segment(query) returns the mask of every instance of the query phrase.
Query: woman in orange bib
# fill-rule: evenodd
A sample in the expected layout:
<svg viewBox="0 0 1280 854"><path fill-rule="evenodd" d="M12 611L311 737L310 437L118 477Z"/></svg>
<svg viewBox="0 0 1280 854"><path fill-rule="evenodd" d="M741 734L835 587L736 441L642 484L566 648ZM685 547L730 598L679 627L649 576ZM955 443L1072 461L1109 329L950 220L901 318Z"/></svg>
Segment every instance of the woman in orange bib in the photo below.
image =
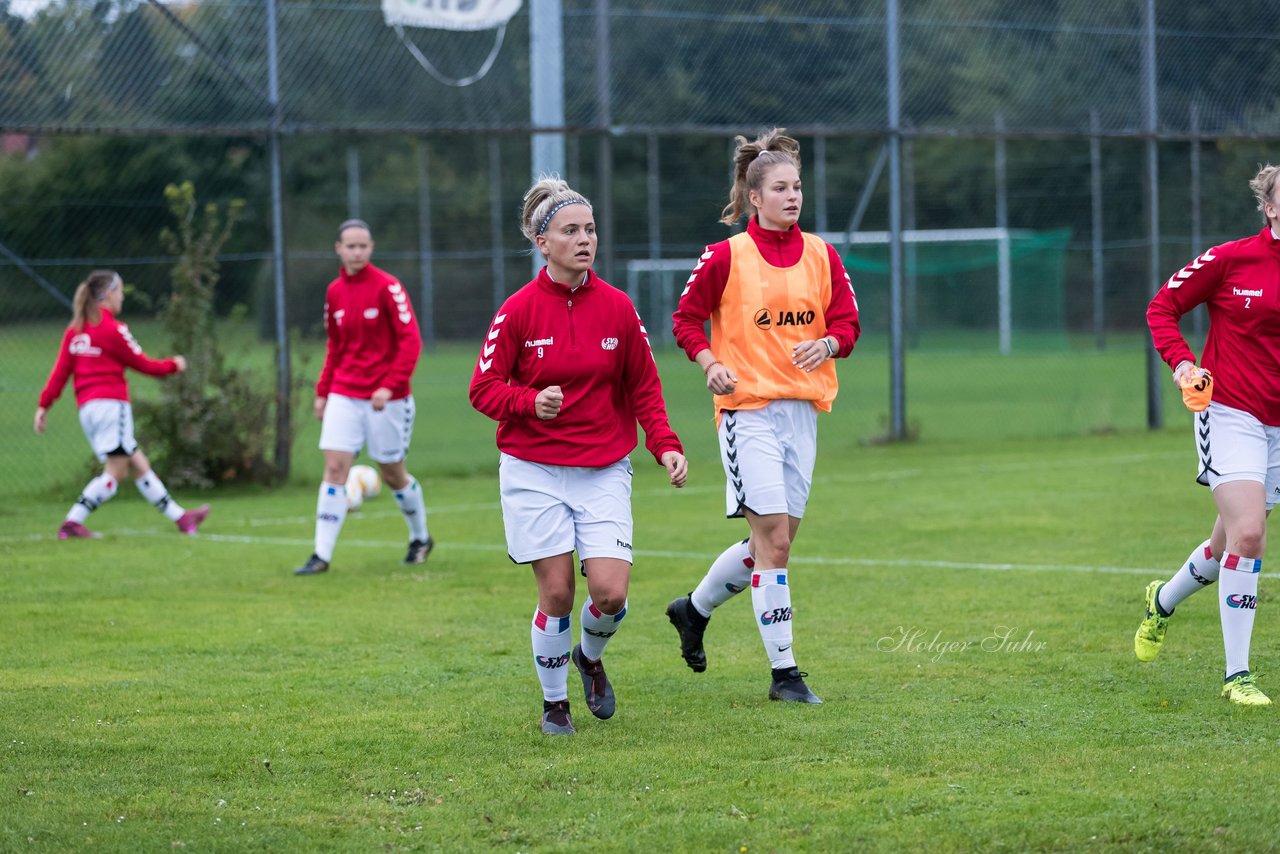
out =
<svg viewBox="0 0 1280 854"><path fill-rule="evenodd" d="M787 566L792 545L805 510L816 456L817 411L830 411L838 386L833 359L850 355L860 332L857 303L848 276L835 248L797 226L802 204L799 143L776 128L751 141L737 136L730 200L720 221L731 226L749 214L746 231L707 247L692 272L672 320L676 339L702 371L714 401L722 462L726 475L726 516L747 519L751 536L726 548L693 592L670 603L666 613L680 635L683 658L696 673L707 669L702 637L713 610L749 586L757 624L773 671L769 699L820 704L821 700L806 685L792 650L792 610Z"/></svg>

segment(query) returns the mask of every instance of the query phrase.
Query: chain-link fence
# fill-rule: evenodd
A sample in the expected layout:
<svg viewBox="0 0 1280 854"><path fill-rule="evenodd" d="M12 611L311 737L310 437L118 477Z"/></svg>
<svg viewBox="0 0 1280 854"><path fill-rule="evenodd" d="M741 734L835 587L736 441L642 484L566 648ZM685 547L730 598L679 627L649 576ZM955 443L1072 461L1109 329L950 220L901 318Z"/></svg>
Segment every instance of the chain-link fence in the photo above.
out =
<svg viewBox="0 0 1280 854"><path fill-rule="evenodd" d="M499 301L526 281L531 264L516 222L531 163L531 71L546 62L562 67L565 176L594 200L601 229L600 273L623 288L631 283L651 329L666 330L680 263L727 232L714 222L726 197L732 134L786 125L803 142L806 197L802 227L826 234L855 258L861 235L891 229L890 143L901 141L901 227L917 234L904 244L906 347L1003 351L1132 349L1132 371L1142 373L1143 313L1156 274L1178 268L1201 248L1260 228L1246 184L1280 132L1275 79L1280 37L1264 27L1271 4L1258 0L1209 3L962 0L815 0L806 3L715 0L563 0L559 62L530 48L531 17L546 7L527 2L505 27L467 32L388 26L379 3L348 0L208 0L185 4L123 0L0 0L0 368L6 425L23 431L67 316L65 298L93 267L117 268L131 286L129 312L147 349L164 352L164 333L145 324L169 293L169 258L156 238L169 219L162 191L167 183L191 180L202 202L245 201L245 216L223 252L218 311L248 321L269 349L277 325L273 249L273 201L282 213L284 324L306 336L318 335L324 286L334 274L333 227L354 214L374 227L378 263L396 273L416 296L428 341L475 340ZM869 348L885 346L888 279L875 249L853 263ZM990 240L960 257L920 234L965 230L990 229ZM1004 234L1055 240L1054 257L1020 255ZM1160 271L1150 270L1152 200L1157 204ZM1157 197L1146 177L1151 142L1158 156ZM491 59L491 67L471 86L446 85L440 79L473 76ZM272 193L272 145L280 150L280 192ZM1142 426L1141 404L1119 425Z"/></svg>

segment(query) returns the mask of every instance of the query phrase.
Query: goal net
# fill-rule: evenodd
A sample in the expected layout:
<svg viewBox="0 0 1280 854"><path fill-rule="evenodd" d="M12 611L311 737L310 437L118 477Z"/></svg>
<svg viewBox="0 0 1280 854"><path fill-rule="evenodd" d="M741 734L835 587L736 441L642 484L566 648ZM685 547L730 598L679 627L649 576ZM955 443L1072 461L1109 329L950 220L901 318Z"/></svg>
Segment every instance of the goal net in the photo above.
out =
<svg viewBox="0 0 1280 854"><path fill-rule="evenodd" d="M905 230L903 234L903 314L906 345L911 348L946 349L990 349L1007 354L1017 350L1058 349L1066 345L1065 264L1070 230L1038 231L1017 229L983 228L973 229ZM823 233L819 235L839 251L857 292L864 333L882 334L888 331L890 292L889 232ZM671 314L695 264L696 258L635 259L626 263L626 288L655 342L671 342Z"/></svg>

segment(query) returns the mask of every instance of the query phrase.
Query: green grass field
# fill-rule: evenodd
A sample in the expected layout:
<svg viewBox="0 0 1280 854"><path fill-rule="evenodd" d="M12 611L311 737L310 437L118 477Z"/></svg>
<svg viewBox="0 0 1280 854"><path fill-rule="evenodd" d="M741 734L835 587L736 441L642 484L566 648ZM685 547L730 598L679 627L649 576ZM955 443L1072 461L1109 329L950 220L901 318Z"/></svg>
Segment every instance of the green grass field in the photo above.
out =
<svg viewBox="0 0 1280 854"><path fill-rule="evenodd" d="M571 678L578 736L549 740L537 731L540 695L528 656L534 583L504 556L490 424L465 407L469 347L426 356L416 386L420 412L411 466L423 480L436 550L426 567L400 567L406 528L386 494L349 517L330 575L299 580L289 571L309 553L319 460L313 427L298 443L293 481L279 490L226 489L181 499L215 506L199 538L184 538L128 488L91 518L104 540L59 543L51 535L79 485L75 471L52 470L1 509L0 850L441 851L1267 850L1280 846L1276 808L1264 794L1279 768L1274 710L1237 710L1218 699L1222 660L1217 608L1210 593L1181 605L1159 660L1139 666L1131 649L1146 580L1170 574L1213 522L1208 491L1195 486L1186 413L1166 408L1175 429L1142 432L1140 349L1017 358L955 354L915 359L908 377L923 441L892 446L867 442L882 428L887 369L882 353L846 364L837 412L822 419L819 470L791 565L798 659L826 705L800 708L767 702L768 667L744 596L718 611L708 632L709 672L689 672L663 611L745 527L722 519L723 483L697 372L669 352L658 356L674 418L691 458L690 487L675 492L649 457L635 453L636 558L628 619L606 654L620 709L610 722L591 719ZM1252 665L1274 697L1280 640L1267 573L1255 633ZM26 454L31 404L6 408L6 435ZM67 399L53 415L79 434Z"/></svg>
<svg viewBox="0 0 1280 854"><path fill-rule="evenodd" d="M1026 351L1005 358L997 354L993 337L942 337L946 345L908 354L906 363L907 419L911 432L926 441L982 440L1083 435L1142 430L1146 423L1144 366L1145 338L1117 336L1104 353L1091 349L1091 340L1069 350L1042 350L1029 340ZM63 327L59 324L33 324L0 329L0 424L11 460L10 475L0 481L0 497L44 493L74 499L94 464L80 429L70 385L51 411L47 434L35 437L30 423L40 391L50 370ZM440 477L480 474L492 468L494 456L492 423L472 410L466 396L476 353L475 344L448 344L423 357L414 380L420 415L415 431L416 466L421 475ZM834 412L823 419L823 451L850 450L887 435L889 422L889 364L884 340L865 335L854 358L840 365L842 389ZM714 436L709 427L710 405L696 370L679 350L658 349L657 356L673 424L689 447L691 457L716 461ZM229 366L252 368L265 388L274 388L272 348L249 329L223 324L218 333ZM294 484L311 484L318 469L318 425L307 410L294 414L302 425L294 452ZM152 321L131 324L136 336L152 356L169 355L167 335ZM322 344L307 340L298 347L301 373L314 379L322 362ZM135 400L156 397L160 381L130 373L130 391ZM1171 382L1166 390L1165 410L1172 422L1183 409ZM138 435L145 451L146 435Z"/></svg>

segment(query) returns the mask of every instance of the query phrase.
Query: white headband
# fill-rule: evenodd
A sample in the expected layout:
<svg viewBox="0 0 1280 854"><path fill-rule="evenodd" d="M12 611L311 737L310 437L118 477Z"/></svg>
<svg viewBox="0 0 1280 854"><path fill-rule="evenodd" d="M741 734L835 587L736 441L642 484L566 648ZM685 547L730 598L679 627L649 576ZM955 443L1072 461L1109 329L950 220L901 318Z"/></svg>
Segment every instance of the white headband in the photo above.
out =
<svg viewBox="0 0 1280 854"><path fill-rule="evenodd" d="M117 288L121 286L122 281L118 274L113 278L109 286L100 295L95 298L98 301L104 301L107 296Z"/></svg>

